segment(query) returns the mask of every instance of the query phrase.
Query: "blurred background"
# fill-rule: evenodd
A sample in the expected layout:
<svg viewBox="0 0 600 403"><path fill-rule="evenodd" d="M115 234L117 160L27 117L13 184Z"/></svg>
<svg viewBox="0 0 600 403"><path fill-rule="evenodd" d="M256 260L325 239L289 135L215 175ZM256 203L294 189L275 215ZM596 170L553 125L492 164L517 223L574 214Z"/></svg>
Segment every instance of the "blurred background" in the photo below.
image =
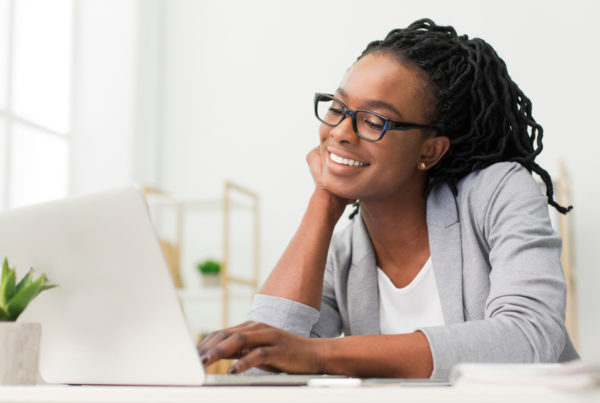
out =
<svg viewBox="0 0 600 403"><path fill-rule="evenodd" d="M533 102L533 117L544 126L544 151L537 161L556 177L561 160L568 174L573 210L568 223L577 337L580 351L585 359L600 361L600 323L598 316L600 277L600 214L599 163L600 58L598 50L600 7L593 0L555 1L423 1L345 0L319 1L63 0L0 0L0 207L4 209L138 182L147 190L157 229L170 251L182 301L194 333L219 327L223 323L222 290L200 279L198 265L209 259L227 260L233 277L247 278L250 285L262 283L284 249L300 221L313 186L304 157L317 143L317 122L311 110L314 91L334 92L344 73L369 42L419 18L428 16L440 24L453 24L459 33L486 39L506 62L512 77ZM253 292L241 282L230 289L232 301L230 324L243 320ZM227 196L225 182L229 181L242 188L241 196Z"/></svg>

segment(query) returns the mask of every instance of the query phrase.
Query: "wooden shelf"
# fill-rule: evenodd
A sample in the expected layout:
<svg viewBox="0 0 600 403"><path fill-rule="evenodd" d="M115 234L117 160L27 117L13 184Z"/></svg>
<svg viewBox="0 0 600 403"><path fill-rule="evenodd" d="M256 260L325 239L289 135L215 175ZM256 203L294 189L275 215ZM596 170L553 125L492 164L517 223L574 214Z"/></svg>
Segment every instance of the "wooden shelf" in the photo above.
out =
<svg viewBox="0 0 600 403"><path fill-rule="evenodd" d="M259 200L258 195L242 186L228 182L224 183L223 197L206 199L190 198L170 195L163 192L159 189L146 188L147 203L153 208L174 210L176 219L176 230L175 241L171 243L163 239L161 244L175 284L179 289L178 294L181 301L212 299L220 297L222 301L222 328L229 326L229 302L231 295L230 285L240 285L249 288L250 296L255 294L258 286L260 241L259 236ZM182 245L184 245L184 228L187 215L194 212L221 213L223 218L222 225L223 230L221 272L221 287L216 287L218 291L211 290L212 287L190 288L183 288L181 277ZM234 210L239 211L249 211L253 217L252 246L253 259L251 264L252 272L247 278L230 275L228 269L231 256L231 215ZM247 203L234 199L233 195L241 196Z"/></svg>
<svg viewBox="0 0 600 403"><path fill-rule="evenodd" d="M179 299L183 302L187 302L207 300L222 299L223 289L220 287L200 287L198 288L183 288L177 290L177 295ZM242 293L233 291L228 295L231 297L236 297L243 298L252 297L254 294L246 293Z"/></svg>
<svg viewBox="0 0 600 403"><path fill-rule="evenodd" d="M146 195L147 202L152 206L161 207L170 207L175 208L180 207L188 211L195 211L193 210L204 211L216 210L218 211L223 209L223 199L192 199L181 197L176 197L159 194ZM250 210L254 209L254 206L238 202L239 201L231 201L231 208L250 211Z"/></svg>

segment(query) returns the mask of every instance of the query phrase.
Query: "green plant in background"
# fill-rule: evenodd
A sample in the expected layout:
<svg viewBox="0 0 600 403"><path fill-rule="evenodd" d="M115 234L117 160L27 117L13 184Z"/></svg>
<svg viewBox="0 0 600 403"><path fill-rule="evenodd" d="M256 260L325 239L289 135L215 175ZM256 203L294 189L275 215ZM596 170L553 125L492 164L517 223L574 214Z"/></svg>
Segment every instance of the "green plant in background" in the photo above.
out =
<svg viewBox="0 0 600 403"><path fill-rule="evenodd" d="M17 284L16 279L16 273L15 269L10 269L7 258L5 257L2 268L2 275L0 283L0 321L15 321L33 299L43 291L57 286L52 284L47 284L47 279L44 274L40 275L37 279L33 280L33 267Z"/></svg>
<svg viewBox="0 0 600 403"><path fill-rule="evenodd" d="M203 274L219 274L221 269L221 263L218 262L214 260L207 260L198 264L197 267L198 271Z"/></svg>

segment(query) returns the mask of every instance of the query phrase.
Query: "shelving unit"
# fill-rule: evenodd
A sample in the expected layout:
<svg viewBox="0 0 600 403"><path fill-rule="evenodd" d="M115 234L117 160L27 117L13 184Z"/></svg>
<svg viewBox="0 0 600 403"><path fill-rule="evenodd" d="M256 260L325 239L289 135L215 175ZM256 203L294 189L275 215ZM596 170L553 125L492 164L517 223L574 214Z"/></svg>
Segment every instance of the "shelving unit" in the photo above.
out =
<svg viewBox="0 0 600 403"><path fill-rule="evenodd" d="M567 286L567 308L565 322L566 327L576 348L579 348L579 327L577 310L577 295L574 246L573 233L573 212L566 215L558 214L558 229L563 241L562 247L561 260ZM558 174L556 184L556 198L558 203L564 206L568 206L572 204L572 200L571 181L564 163L559 160L558 169Z"/></svg>
<svg viewBox="0 0 600 403"><path fill-rule="evenodd" d="M175 216L175 236L172 242L161 237L161 245L175 285L179 290L178 294L182 303L193 301L198 304L207 299L221 299L221 327L226 327L230 325L230 301L232 296L231 285L239 285L248 288L251 296L256 293L258 284L260 256L259 217L259 199L256 193L242 186L229 182L225 182L222 197L215 199L194 199L174 196L154 188L145 188L146 197L152 214L158 228L160 224L160 213L170 210ZM182 252L186 246L185 229L188 216L195 212L201 212L213 214L222 214L222 238L220 287L216 290L209 287L198 288L188 286L182 276ZM247 210L252 216L251 247L253 256L248 276L234 275L230 270L230 265L232 253L232 213L238 210ZM246 202L241 202L234 197L241 196Z"/></svg>
<svg viewBox="0 0 600 403"><path fill-rule="evenodd" d="M548 209L553 228L558 232L562 239L562 245L561 262L567 287L567 301L565 321L565 325L573 343L578 350L579 346L579 328L577 298L576 273L574 231L574 227L573 211L565 215L559 213L552 207L548 205ZM561 206L568 206L573 203L571 185L571 180L566 167L563 161L559 160L557 166L557 171L552 174L553 179L552 183L555 195L555 199ZM545 186L542 181L537 179L543 194L545 194Z"/></svg>

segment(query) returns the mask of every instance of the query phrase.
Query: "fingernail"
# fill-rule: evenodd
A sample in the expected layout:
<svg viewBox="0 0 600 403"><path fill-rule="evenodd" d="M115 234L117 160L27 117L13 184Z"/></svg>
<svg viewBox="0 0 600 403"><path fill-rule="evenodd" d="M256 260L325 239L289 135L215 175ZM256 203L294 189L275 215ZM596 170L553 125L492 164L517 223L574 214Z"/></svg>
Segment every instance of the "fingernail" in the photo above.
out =
<svg viewBox="0 0 600 403"><path fill-rule="evenodd" d="M235 374L237 371L238 370L234 367L232 367L227 371L231 374Z"/></svg>

